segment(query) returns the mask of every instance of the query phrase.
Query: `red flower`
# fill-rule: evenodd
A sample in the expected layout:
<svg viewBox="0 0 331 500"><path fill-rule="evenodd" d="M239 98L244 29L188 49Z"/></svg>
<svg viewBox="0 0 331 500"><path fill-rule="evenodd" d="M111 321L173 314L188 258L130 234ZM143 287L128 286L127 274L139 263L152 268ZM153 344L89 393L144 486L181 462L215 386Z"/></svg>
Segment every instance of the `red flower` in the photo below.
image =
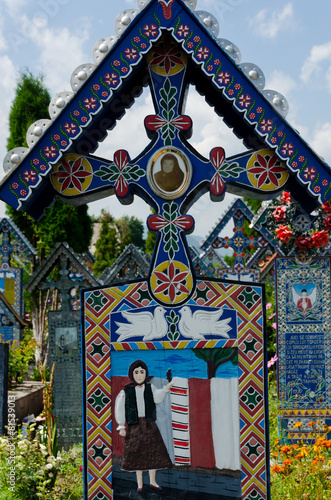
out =
<svg viewBox="0 0 331 500"><path fill-rule="evenodd" d="M283 191L281 199L283 203L291 203L292 201L292 200L290 196L290 192L287 192Z"/></svg>
<svg viewBox="0 0 331 500"><path fill-rule="evenodd" d="M327 230L331 230L331 213L330 213L324 217L323 223L325 227Z"/></svg>
<svg viewBox="0 0 331 500"><path fill-rule="evenodd" d="M285 169L279 161L275 153L270 157L265 157L258 153L256 154L257 162L254 163L254 167L250 169L250 173L255 174L258 180L257 183L257 187L259 188L265 184L271 184L277 188L279 185L279 181L278 174L283 174Z"/></svg>
<svg viewBox="0 0 331 500"><path fill-rule="evenodd" d="M164 45L153 48L154 57L151 63L151 67L158 66L164 68L166 74L168 75L172 67L175 67L176 65L185 66L181 58L180 60L179 54L178 47L173 45L167 40L165 40Z"/></svg>
<svg viewBox="0 0 331 500"><path fill-rule="evenodd" d="M285 219L286 219L286 207L284 206L278 206L272 213L276 221L279 222Z"/></svg>
<svg viewBox="0 0 331 500"><path fill-rule="evenodd" d="M166 272L161 272L155 271L155 275L160 283L154 290L155 295L157 293L164 292L168 293L171 302L174 302L177 293L188 293L189 291L186 285L186 281L189 271L181 271L178 269L176 269L174 263L171 261L169 266Z"/></svg>
<svg viewBox="0 0 331 500"><path fill-rule="evenodd" d="M308 236L299 236L295 243L296 243L296 246L302 250L305 250L311 248L313 243L312 244L312 239Z"/></svg>
<svg viewBox="0 0 331 500"><path fill-rule="evenodd" d="M68 188L71 189L76 188L79 192L83 192L83 183L86 177L91 177L92 173L84 170L84 167L82 163L82 156L73 162L68 162L64 159L62 159L62 169L54 173L54 177L58 178L61 183L61 193L64 193Z"/></svg>
<svg viewBox="0 0 331 500"><path fill-rule="evenodd" d="M279 239L285 243L288 243L289 239L290 240L292 233L292 231L287 228L289 227L282 225L281 224L277 230L276 229L276 234Z"/></svg>
<svg viewBox="0 0 331 500"><path fill-rule="evenodd" d="M326 201L326 202L322 204L322 209L325 211L323 212L330 213L331 211L331 206L330 202Z"/></svg>
<svg viewBox="0 0 331 500"><path fill-rule="evenodd" d="M324 230L321 231L313 233L312 238L312 243L315 247L319 248L319 247L327 245L329 237L329 236L328 232Z"/></svg>

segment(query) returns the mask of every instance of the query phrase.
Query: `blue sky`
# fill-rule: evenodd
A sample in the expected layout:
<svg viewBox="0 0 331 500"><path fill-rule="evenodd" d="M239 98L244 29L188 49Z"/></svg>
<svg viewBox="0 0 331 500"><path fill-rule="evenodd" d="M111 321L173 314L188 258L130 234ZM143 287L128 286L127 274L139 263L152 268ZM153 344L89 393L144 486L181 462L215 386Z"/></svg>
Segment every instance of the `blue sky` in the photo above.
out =
<svg viewBox="0 0 331 500"><path fill-rule="evenodd" d="M218 20L220 29L218 37L227 39L237 45L242 55L241 62L255 63L261 68L266 78L265 88L279 91L288 99L290 109L287 119L296 128L315 151L331 165L331 32L329 27L331 16L331 3L326 0L312 1L300 0L269 2L262 0L198 0L196 10L202 10L212 13ZM8 116L15 89L19 70L26 67L35 74L44 73L46 83L52 97L60 91L70 90L70 75L79 64L92 62L92 46L104 36L115 35L114 19L124 10L138 8L136 0L48 0L0 0L0 67L1 71L0 88L2 111L0 118L0 158L5 156L8 133ZM241 143L193 90L189 94L186 111L193 119L194 133L191 141L201 154L208 156L211 149L216 146L222 146L228 156L243 152L245 148ZM114 152L120 148L127 149L132 157L138 154L148 142L142 123L144 116L152 112L151 101L146 90L99 149L97 154L112 159ZM228 197L224 203L212 203L206 194L190 211L196 220L196 234L204 236L211 230L233 197ZM137 216L144 220L150 210L144 202L138 201L128 207L124 207L113 197L91 204L89 212L96 215L105 207L116 217L126 214ZM0 214L4 215L4 204L0 201Z"/></svg>

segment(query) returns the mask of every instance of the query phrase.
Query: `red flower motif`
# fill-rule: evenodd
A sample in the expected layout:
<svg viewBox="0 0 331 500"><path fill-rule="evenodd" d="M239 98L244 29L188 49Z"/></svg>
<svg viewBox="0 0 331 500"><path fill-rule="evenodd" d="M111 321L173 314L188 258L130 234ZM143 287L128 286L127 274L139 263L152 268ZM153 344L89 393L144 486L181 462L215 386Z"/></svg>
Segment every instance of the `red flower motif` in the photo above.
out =
<svg viewBox="0 0 331 500"><path fill-rule="evenodd" d="M255 113L251 112L249 115L249 117L251 120L255 119L256 116Z"/></svg>
<svg viewBox="0 0 331 500"><path fill-rule="evenodd" d="M215 59L214 62L215 65L219 65L220 64L220 60L219 59Z"/></svg>
<svg viewBox="0 0 331 500"><path fill-rule="evenodd" d="M257 109L257 112L258 114L262 113L263 109L263 108L259 106Z"/></svg>
<svg viewBox="0 0 331 500"><path fill-rule="evenodd" d="M219 170L223 163L225 158L225 153L223 148L219 147L212 148L210 155L210 160L216 171L211 181L210 188L211 193L217 196L223 193L225 186L224 182Z"/></svg>
<svg viewBox="0 0 331 500"><path fill-rule="evenodd" d="M300 155L298 159L301 163L302 162L305 160L305 157L301 155L301 157Z"/></svg>
<svg viewBox="0 0 331 500"><path fill-rule="evenodd" d="M189 274L189 271L181 271L176 269L174 263L171 261L166 274L166 272L155 271L155 275L161 283L155 288L154 293L155 294L168 291L169 297L172 303L174 302L177 292L182 293L189 293L189 290L186 285L186 279ZM180 271L177 274L176 271Z"/></svg>
<svg viewBox="0 0 331 500"><path fill-rule="evenodd" d="M101 95L103 95L101 96L105 98L108 97L108 92L107 91L103 91Z"/></svg>
<svg viewBox="0 0 331 500"><path fill-rule="evenodd" d="M40 167L41 172L42 171L46 171L47 168L46 165L42 164Z"/></svg>
<svg viewBox="0 0 331 500"><path fill-rule="evenodd" d="M126 67L122 67L121 70L122 73L127 73L128 72L128 68Z"/></svg>
<svg viewBox="0 0 331 500"><path fill-rule="evenodd" d="M97 99L93 97L89 98L86 98L83 100L84 106L87 110L93 110L97 108Z"/></svg>
<svg viewBox="0 0 331 500"><path fill-rule="evenodd" d="M60 140L60 135L58 134L56 134L55 133L54 138L56 141Z"/></svg>
<svg viewBox="0 0 331 500"><path fill-rule="evenodd" d="M263 118L260 124L260 129L264 132L270 132L272 130L273 126L273 121L269 119L268 120L264 119Z"/></svg>
<svg viewBox="0 0 331 500"><path fill-rule="evenodd" d="M222 85L225 84L225 85L229 83L231 78L231 75L226 71L221 71L218 75L217 79L218 83Z"/></svg>
<svg viewBox="0 0 331 500"><path fill-rule="evenodd" d="M285 243L288 243L292 235L292 231L287 228L289 227L282 225L281 224L277 230L276 229L276 234L279 239Z"/></svg>
<svg viewBox="0 0 331 500"><path fill-rule="evenodd" d="M150 215L147 220L147 224L150 230L154 231L158 231L162 229L170 224L173 224L180 229L187 231L191 229L194 224L194 218L188 215L178 216L174 221L170 221L161 215Z"/></svg>
<svg viewBox="0 0 331 500"><path fill-rule="evenodd" d="M315 179L316 177L317 170L313 167L309 168L310 167L306 167L303 172L303 177L307 180L311 180L311 181Z"/></svg>
<svg viewBox="0 0 331 500"><path fill-rule="evenodd" d="M239 100L238 102L240 106L244 108L248 108L251 104L251 96L247 94L246 95L242 94L239 98Z"/></svg>
<svg viewBox="0 0 331 500"><path fill-rule="evenodd" d="M297 168L298 167L298 163L295 161L292 162L292 167L295 168Z"/></svg>
<svg viewBox="0 0 331 500"><path fill-rule="evenodd" d="M315 194L316 193L319 193L321 190L320 186L316 186L314 189Z"/></svg>
<svg viewBox="0 0 331 500"><path fill-rule="evenodd" d="M67 123L65 123L64 127L67 133L70 134L75 135L73 134L77 133L77 125L73 123L70 123L70 125L67 121Z"/></svg>
<svg viewBox="0 0 331 500"><path fill-rule="evenodd" d="M188 41L187 46L189 49L193 48L194 45L193 42L189 42Z"/></svg>
<svg viewBox="0 0 331 500"><path fill-rule="evenodd" d="M234 90L232 89L231 88L228 92L229 95L232 96L234 95Z"/></svg>
<svg viewBox="0 0 331 500"><path fill-rule="evenodd" d="M76 110L73 112L74 116L79 116L80 114L81 113L77 110Z"/></svg>
<svg viewBox="0 0 331 500"><path fill-rule="evenodd" d="M329 237L329 233L327 231L323 230L321 230L321 231L313 233L311 240L313 245L318 248L322 246L324 246L328 244Z"/></svg>
<svg viewBox="0 0 331 500"><path fill-rule="evenodd" d="M119 60L115 60L114 62L114 66L118 66L116 67L120 66L120 61Z"/></svg>
<svg viewBox="0 0 331 500"><path fill-rule="evenodd" d="M141 43L141 47L142 49L146 49L147 45L146 43Z"/></svg>
<svg viewBox="0 0 331 500"><path fill-rule="evenodd" d="M296 246L302 250L304 250L308 249L312 247L312 238L311 238L308 236L299 236L295 242Z"/></svg>
<svg viewBox="0 0 331 500"><path fill-rule="evenodd" d="M114 86L118 83L119 79L118 75L115 73L111 73L110 75L109 71L104 77L104 82L109 86Z"/></svg>
<svg viewBox="0 0 331 500"><path fill-rule="evenodd" d="M206 47L200 47L197 52L196 57L200 60L204 60L208 58L210 50Z"/></svg>
<svg viewBox="0 0 331 500"><path fill-rule="evenodd" d="M291 203L292 201L292 200L290 196L290 192L287 192L283 191L281 199L283 203Z"/></svg>
<svg viewBox="0 0 331 500"><path fill-rule="evenodd" d="M211 71L209 72L213 71L213 65L208 65L207 67L207 71Z"/></svg>
<svg viewBox="0 0 331 500"><path fill-rule="evenodd" d="M124 50L125 57L129 60L133 60L133 61L137 59L138 57L138 51L134 48L128 48Z"/></svg>
<svg viewBox="0 0 331 500"><path fill-rule="evenodd" d="M324 186L327 186L328 184L328 180L326 179L325 178L322 182L323 187Z"/></svg>
<svg viewBox="0 0 331 500"><path fill-rule="evenodd" d="M272 214L274 218L277 222L279 222L286 219L286 207L284 206L279 206L274 210Z"/></svg>
<svg viewBox="0 0 331 500"><path fill-rule="evenodd" d="M35 165L38 165L40 163L39 159L35 158L33 161L34 166Z"/></svg>
<svg viewBox="0 0 331 500"><path fill-rule="evenodd" d="M178 47L172 44L166 39L163 46L161 45L152 49L155 56L151 63L151 67L156 66L163 67L166 73L169 74L171 68L177 65L183 66L184 64L181 58L178 56L179 52Z"/></svg>
<svg viewBox="0 0 331 500"><path fill-rule="evenodd" d="M123 171L129 161L129 158L127 152L123 150L117 150L114 155L114 162L118 170L118 174L119 174L115 183L115 191L117 196L124 197L128 193L129 187L127 181L123 175Z"/></svg>
<svg viewBox="0 0 331 500"><path fill-rule="evenodd" d="M26 182L35 182L36 178L37 180L37 175L35 171L31 170L30 171L26 170L23 173L23 177Z"/></svg>
<svg viewBox="0 0 331 500"><path fill-rule="evenodd" d="M26 196L27 192L25 189L23 189L20 191L20 195L22 196Z"/></svg>
<svg viewBox="0 0 331 500"><path fill-rule="evenodd" d="M94 90L97 91L100 89L100 85L98 84L94 84L93 87Z"/></svg>
<svg viewBox="0 0 331 500"><path fill-rule="evenodd" d="M323 222L324 225L327 230L331 230L331 213L328 214L324 217Z"/></svg>
<svg viewBox="0 0 331 500"><path fill-rule="evenodd" d="M136 36L134 38L134 42L138 43L140 41L140 37Z"/></svg>
<svg viewBox="0 0 331 500"><path fill-rule="evenodd" d="M84 115L81 119L82 122L85 123L88 121L87 117L85 116Z"/></svg>
<svg viewBox="0 0 331 500"><path fill-rule="evenodd" d="M326 201L326 202L322 204L322 209L323 209L325 213L330 213L331 211L331 206L330 202Z"/></svg>
<svg viewBox="0 0 331 500"><path fill-rule="evenodd" d="M178 130L189 130L192 126L192 121L190 117L184 115L178 116L169 122L162 117L158 115L150 115L145 118L145 127L149 130L156 131L162 128L168 123L172 125Z"/></svg>
<svg viewBox="0 0 331 500"><path fill-rule="evenodd" d="M274 144L278 143L277 142L277 141L276 137L272 137L271 139L271 143Z"/></svg>
<svg viewBox="0 0 331 500"><path fill-rule="evenodd" d="M12 185L13 190L14 189L17 189L19 187L18 183L14 182Z"/></svg>
<svg viewBox="0 0 331 500"><path fill-rule="evenodd" d="M55 158L57 156L58 150L53 146L47 146L43 149L44 155L48 158Z"/></svg>
<svg viewBox="0 0 331 500"><path fill-rule="evenodd" d="M82 164L83 158L81 157L73 162L68 162L63 158L61 164L64 170L59 170L52 175L62 181L61 189L61 193L63 193L69 188L76 188L79 192L83 192L83 188L82 184L85 178L90 177L92 173L84 170L84 166Z"/></svg>
<svg viewBox="0 0 331 500"><path fill-rule="evenodd" d="M272 183L275 187L279 187L279 181L276 174L281 174L284 172L284 168L279 162L278 158L275 153L268 159L257 152L257 157L258 165L249 170L249 172L258 176L258 181L257 186L260 188L263 184L268 183L266 184Z"/></svg>
<svg viewBox="0 0 331 500"><path fill-rule="evenodd" d="M278 137L283 137L284 134L283 131L278 131L277 133Z"/></svg>
<svg viewBox="0 0 331 500"><path fill-rule="evenodd" d="M67 141L63 140L61 142L61 146L63 147L67 146Z"/></svg>
<svg viewBox="0 0 331 500"><path fill-rule="evenodd" d="M199 36L195 36L193 40L195 41L193 42L197 42L196 43L200 41L200 37Z"/></svg>
<svg viewBox="0 0 331 500"><path fill-rule="evenodd" d="M178 36L186 38L188 36L190 28L189 27L189 26L181 24L178 28L177 33Z"/></svg>
<svg viewBox="0 0 331 500"><path fill-rule="evenodd" d="M147 24L143 27L144 33L147 37L154 37L157 35L158 31L158 29L156 25L155 24L147 25Z"/></svg>

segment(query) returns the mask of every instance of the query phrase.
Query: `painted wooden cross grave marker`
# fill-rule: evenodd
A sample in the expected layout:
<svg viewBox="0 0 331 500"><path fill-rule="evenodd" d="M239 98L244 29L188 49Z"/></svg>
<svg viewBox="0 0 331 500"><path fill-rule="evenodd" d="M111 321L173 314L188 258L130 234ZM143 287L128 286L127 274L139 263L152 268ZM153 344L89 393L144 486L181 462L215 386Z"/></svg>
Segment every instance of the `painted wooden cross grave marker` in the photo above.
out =
<svg viewBox="0 0 331 500"><path fill-rule="evenodd" d="M38 217L55 196L78 205L115 193L121 203L132 203L135 194L141 197L156 211L147 220L148 228L158 234L148 277L88 288L83 293L83 373L85 497L91 500L110 499L117 492L131 496L142 490L143 470L149 470L150 487L157 492L155 470L160 468L156 479L164 489L168 487L180 495L187 490L216 499L225 494L224 477L229 481L235 498L258 500L269 498L268 471L268 434L265 405L266 387L265 379L263 285L196 277L185 237L194 230L194 220L186 211L203 194L209 191L212 201L222 201L225 192L267 199L294 185L297 197L313 207L329 197L330 170L284 119L287 107L286 100L277 93L263 89L263 75L255 65L238 65L230 56L227 41L217 38L217 23L209 13L194 12L195 2L191 0L138 0L139 11L124 11L116 20L117 37L105 37L93 49L94 64L81 65L72 76L73 93L62 92L51 101L50 110L52 120L39 120L28 129L29 150L11 150L5 158L5 167L8 173L0 188L0 196L13 206ZM189 143L193 122L184 112L185 93L190 82L202 93L250 150L228 159L221 145L216 145L205 159ZM92 156L97 146L148 83L156 112L145 119L145 126L151 142L137 158L130 158L130 151L117 150L112 160ZM132 451L138 443L144 454ZM152 458L147 453L154 449L158 450ZM226 469L230 469L232 476L227 478Z"/></svg>

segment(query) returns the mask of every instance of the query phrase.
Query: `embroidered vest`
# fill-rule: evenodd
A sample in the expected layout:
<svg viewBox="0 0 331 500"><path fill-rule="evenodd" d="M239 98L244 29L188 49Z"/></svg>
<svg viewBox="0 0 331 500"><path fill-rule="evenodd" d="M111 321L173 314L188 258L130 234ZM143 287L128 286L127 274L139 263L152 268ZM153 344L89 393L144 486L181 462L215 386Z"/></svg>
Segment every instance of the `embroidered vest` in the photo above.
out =
<svg viewBox="0 0 331 500"><path fill-rule="evenodd" d="M125 397L125 415L126 421L128 425L132 425L138 423L138 413L137 404L136 400L135 387L124 387ZM152 421L156 421L156 406L154 401L153 396L151 384L146 383L144 392L145 412L145 416L146 420Z"/></svg>

